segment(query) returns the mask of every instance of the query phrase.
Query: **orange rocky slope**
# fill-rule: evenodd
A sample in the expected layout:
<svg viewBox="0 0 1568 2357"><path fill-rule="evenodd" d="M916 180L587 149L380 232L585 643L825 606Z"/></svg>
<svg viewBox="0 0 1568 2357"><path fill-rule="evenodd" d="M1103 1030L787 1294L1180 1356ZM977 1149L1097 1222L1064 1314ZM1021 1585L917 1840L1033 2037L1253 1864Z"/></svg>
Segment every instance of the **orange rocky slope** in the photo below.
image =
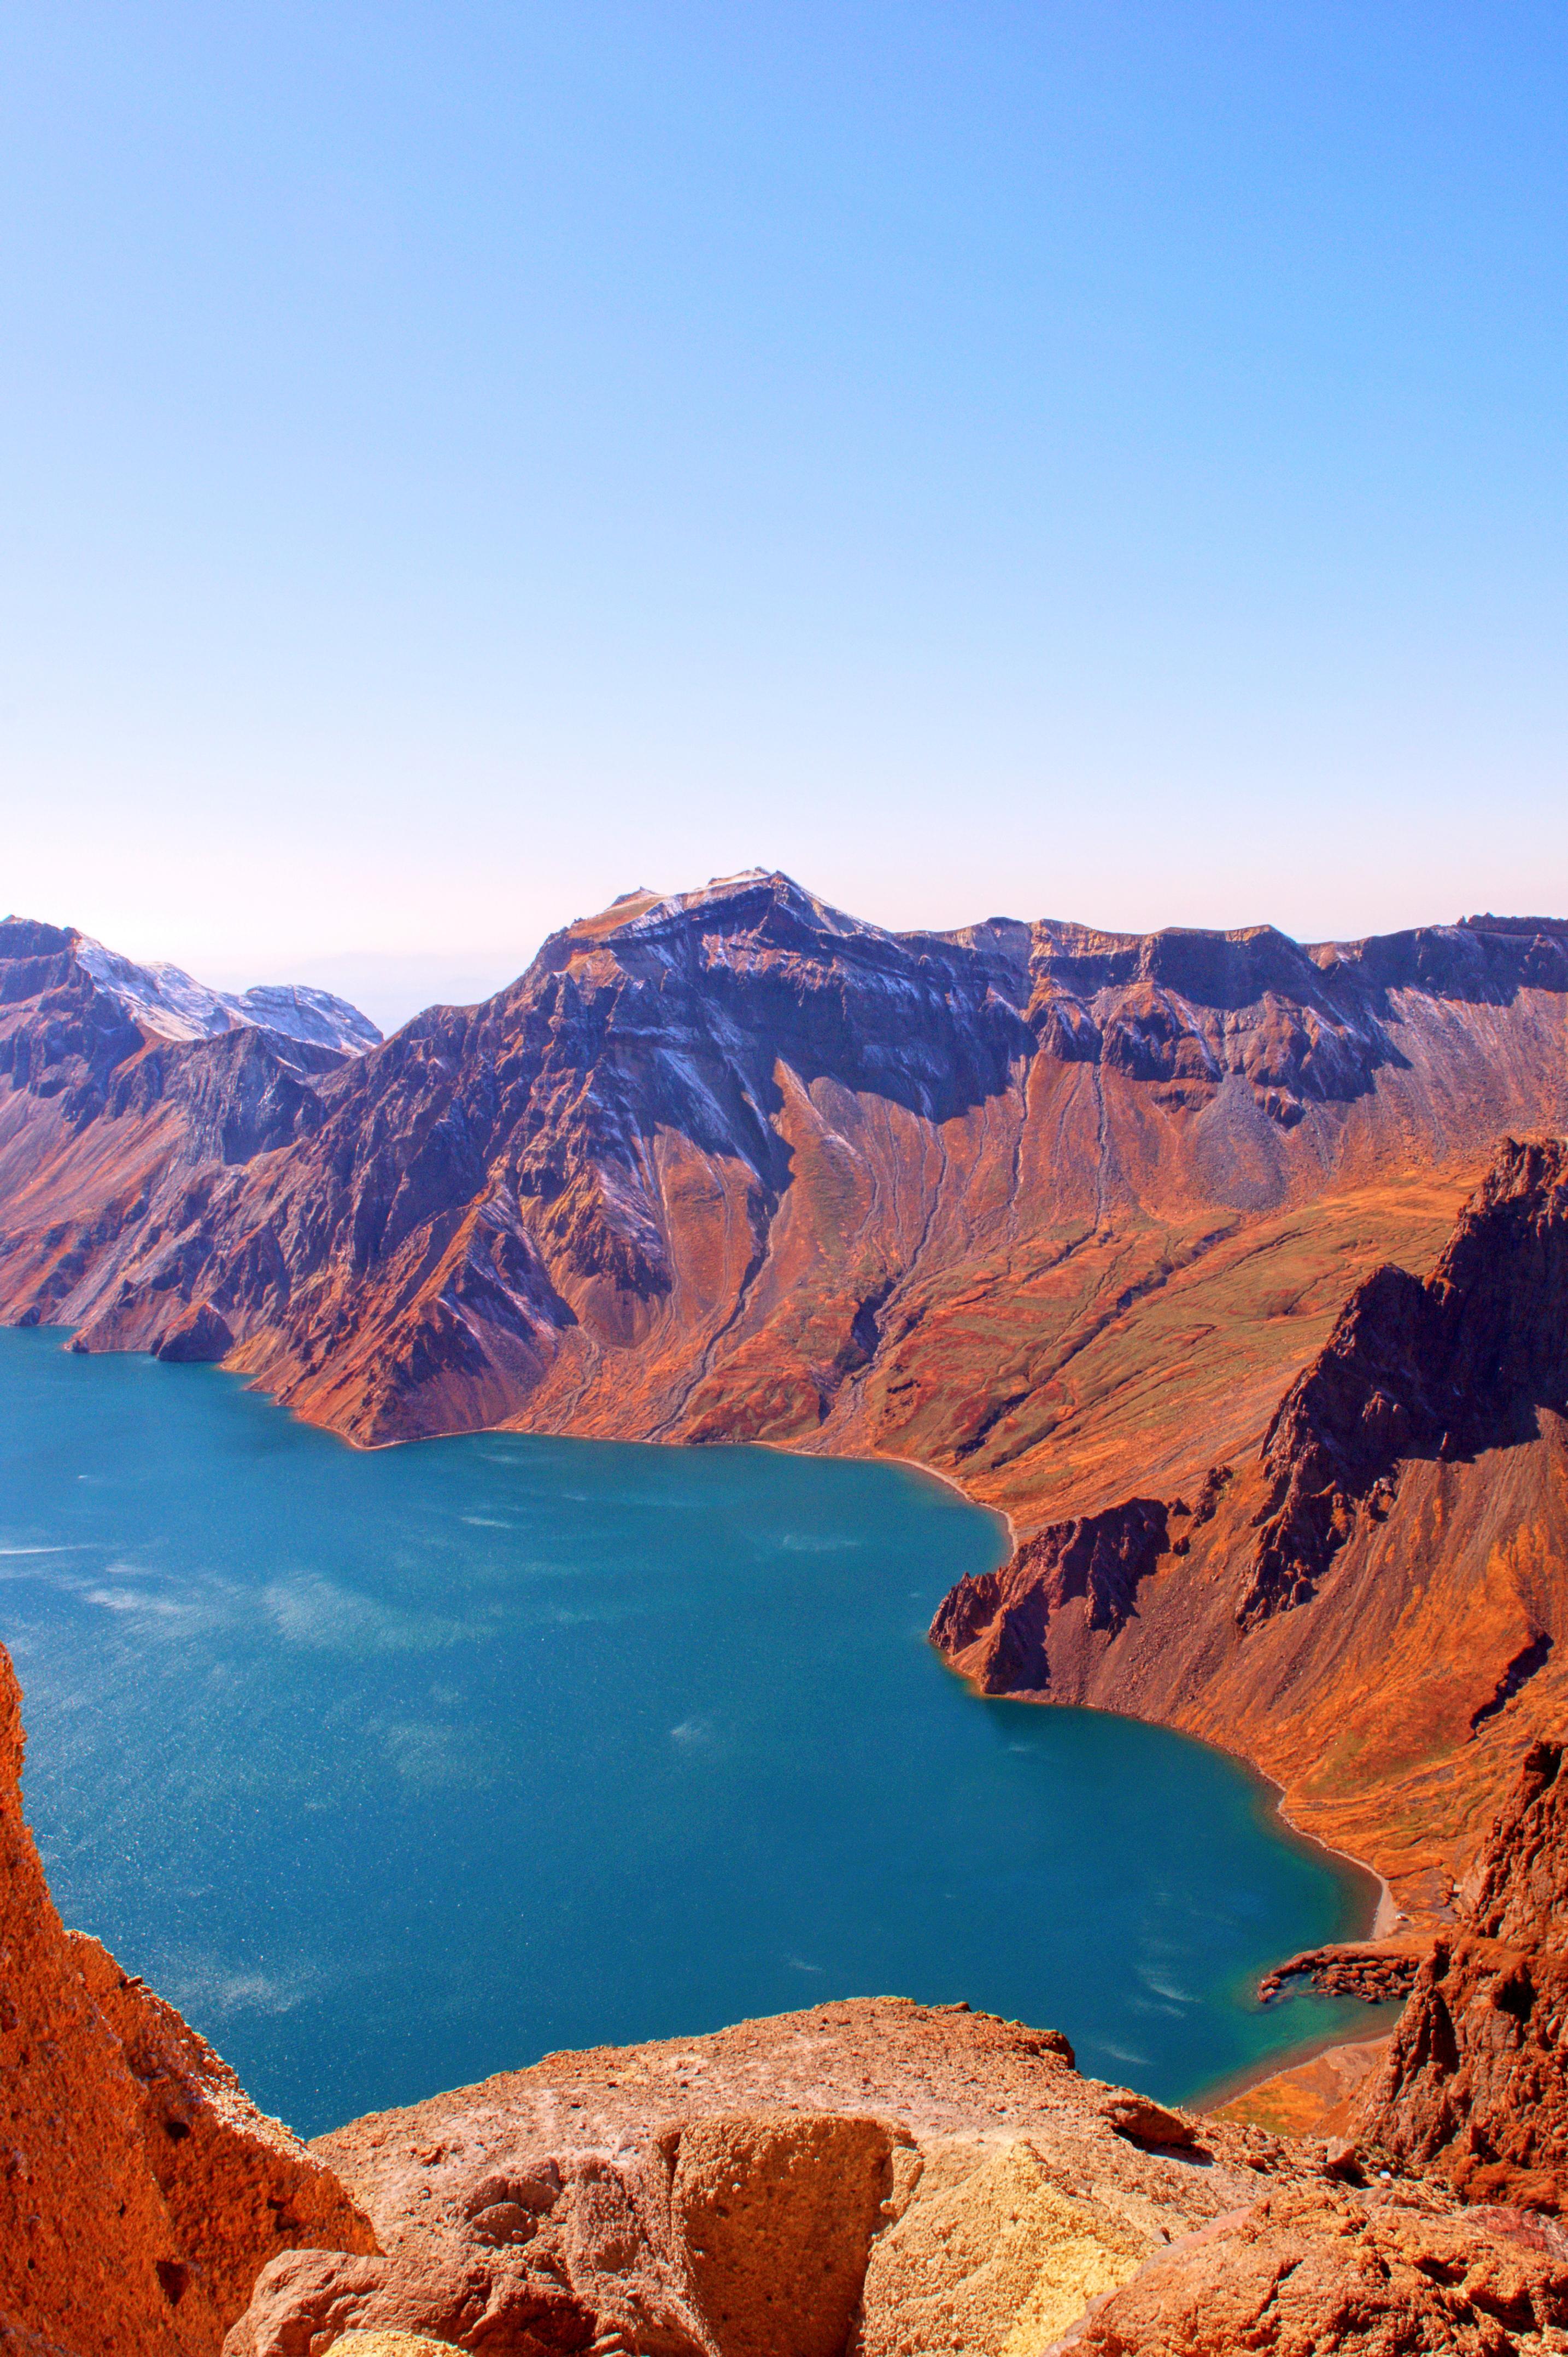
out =
<svg viewBox="0 0 1568 2357"><path fill-rule="evenodd" d="M168 2007L120 1970L97 1943L62 1930L20 1808L20 1701L8 1654L0 1647L0 2350L52 2357L206 2357L246 2304L258 2270L278 2251L303 2244L364 2252L375 2247L370 2226L328 2169L250 2104L231 2071Z"/></svg>
<svg viewBox="0 0 1568 2357"><path fill-rule="evenodd" d="M228 1358L305 1415L367 1443L498 1423L626 1437L751 1439L908 1455L958 1474L975 1494L1034 1521L1186 1480L1262 1428L1283 1389L1325 1339L1350 1285L1384 1258L1424 1271L1500 1130L1559 1121L1568 1110L1568 941L1560 928L1494 921L1307 951L1273 931L1105 936L1072 925L993 923L950 936L893 936L839 915L779 877L752 877L666 901L643 896L553 938L521 981L478 1009L432 1009L370 1054L308 1071L258 1031L179 1044L152 1039L105 1003L67 933L0 926L0 1314L76 1326L78 1348L145 1348Z"/></svg>
<svg viewBox="0 0 1568 2357"><path fill-rule="evenodd" d="M1282 1782L1296 1823L1378 1866L1413 1920L1442 1921L1479 1829L1532 1732L1568 1717L1568 1689L1560 1648L1568 1622L1568 1149L1558 1143L1505 1145L1425 1281L1391 1265L1364 1280L1260 1437L1179 1497L1145 1496L1038 1531L1000 1572L963 1581L940 1608L932 1635L950 1660L985 1691L1095 1705L1159 1718L1243 1750Z"/></svg>

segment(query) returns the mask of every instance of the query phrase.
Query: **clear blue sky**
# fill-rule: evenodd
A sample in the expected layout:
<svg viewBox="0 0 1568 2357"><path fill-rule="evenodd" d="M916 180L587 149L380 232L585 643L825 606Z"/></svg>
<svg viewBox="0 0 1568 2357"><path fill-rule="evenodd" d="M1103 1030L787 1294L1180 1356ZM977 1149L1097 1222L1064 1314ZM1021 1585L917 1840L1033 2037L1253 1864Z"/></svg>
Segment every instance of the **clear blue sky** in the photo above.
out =
<svg viewBox="0 0 1568 2357"><path fill-rule="evenodd" d="M152 6L119 0L0 16L3 832L0 900L231 980L326 971L334 951L423 955L422 976L508 965L555 924L641 882L672 888L762 862L884 923L947 925L1000 910L1133 926L1273 920L1300 934L1351 933L1487 907L1568 910L1564 588L1568 569L1568 19L1560 5L1155 4L618 5L596 0Z"/></svg>

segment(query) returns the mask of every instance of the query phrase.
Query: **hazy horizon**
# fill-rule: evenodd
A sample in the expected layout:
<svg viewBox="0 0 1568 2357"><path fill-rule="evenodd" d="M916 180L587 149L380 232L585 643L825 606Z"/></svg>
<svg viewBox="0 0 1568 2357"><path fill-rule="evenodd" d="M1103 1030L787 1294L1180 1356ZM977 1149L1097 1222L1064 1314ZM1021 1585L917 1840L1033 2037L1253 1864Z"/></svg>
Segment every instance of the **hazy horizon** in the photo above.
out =
<svg viewBox="0 0 1568 2357"><path fill-rule="evenodd" d="M523 945L435 948L413 952L360 948L235 960L220 955L192 962L172 954L160 944L108 940L106 946L145 963L176 963L209 986L233 992L269 983L325 988L351 1002L389 1034L429 1005L472 1005L494 995L523 972L543 942ZM1109 933L1165 929L1104 926L1064 910L1031 911L1004 909L983 911L984 917L1077 921ZM1451 915L1434 913L1419 921L1438 927L1480 914L1550 917L1563 913L1542 909L1476 909ZM1305 943L1358 940L1365 934L1339 931L1292 935ZM560 924L599 913L621 894L595 907L576 909ZM1214 931L1239 931L1272 921L1256 918ZM897 931L953 931L954 927L893 927ZM671 896L701 888L691 883L671 888ZM1405 928L1376 925L1367 931L1386 933ZM45 921L72 923L72 919L49 916ZM983 922L978 913L958 923ZM864 918L864 910L847 909L845 913ZM37 917L38 911L18 910L14 913Z"/></svg>
<svg viewBox="0 0 1568 2357"><path fill-rule="evenodd" d="M433 959L441 974L522 958L550 930L646 879L672 890L757 862L891 929L946 930L1003 909L1128 931L1271 921L1299 938L1358 937L1477 908L1568 909L1568 763L1564 137L1568 23L1560 11L1166 1L1107 12L1082 0L632 8L606 0L206 10L187 0L88 4L0 25L0 182L14 231L0 256L12 363L0 385L0 478L8 549L0 683L6 811L0 899L210 976L283 975L328 958Z"/></svg>

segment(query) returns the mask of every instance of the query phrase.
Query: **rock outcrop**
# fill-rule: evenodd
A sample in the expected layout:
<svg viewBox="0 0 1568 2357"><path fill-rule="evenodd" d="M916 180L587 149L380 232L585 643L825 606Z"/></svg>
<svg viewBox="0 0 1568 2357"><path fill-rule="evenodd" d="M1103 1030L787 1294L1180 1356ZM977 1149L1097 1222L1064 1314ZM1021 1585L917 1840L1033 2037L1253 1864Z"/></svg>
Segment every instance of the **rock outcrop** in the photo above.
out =
<svg viewBox="0 0 1568 2357"><path fill-rule="evenodd" d="M231 2072L169 2007L120 1971L100 1945L64 1932L51 1902L20 1804L21 1731L17 1689L8 1656L0 1648L0 2348L75 2357L213 2357L266 2262L281 2250L311 2243L365 2254L376 2248L371 2226L326 2165L250 2104Z"/></svg>
<svg viewBox="0 0 1568 2357"><path fill-rule="evenodd" d="M518 2353L584 2348L648 2351L662 2357L917 2357L940 2347L982 2357L1030 2357L1170 2244L1277 2189L1326 2185L1320 2162L1257 2130L1199 2120L1077 2075L1065 2039L967 2011L882 1998L833 2004L685 2041L570 2054L338 2130L315 2145L373 2219L386 2256L360 2262L301 2252L274 2260L228 2343L227 2357L289 2357L316 2333L350 2329L424 2331L463 2348Z"/></svg>
<svg viewBox="0 0 1568 2357"><path fill-rule="evenodd" d="M939 2343L1019 2357L1059 2328L1101 2350L1508 2348L1567 2326L1554 2209L1566 2174L1555 1728L1568 1724L1568 1153L1558 1136L1568 1115L1568 926L1501 918L1310 951L1270 931L1115 937L1051 922L892 937L759 874L667 900L644 893L553 938L518 984L478 1009L435 1009L367 1052L315 1009L191 1010L166 973L134 975L72 932L0 925L0 1317L74 1327L73 1345L227 1362L307 1416L365 1444L485 1425L897 1453L950 1470L1024 1532L1012 1563L952 1592L932 1633L982 1689L1133 1711L1226 1743L1269 1770L1299 1824L1379 1867L1407 1921L1400 1948L1294 1962L1412 1993L1359 2118L1391 2175L1227 2121L1199 2124L1084 2081L1039 2033L901 2010L834 2008L671 2049L567 2059L338 2135L309 2164L182 2024L56 1922L14 1810L4 2035L17 2033L16 2128L0 2202L0 2317L24 2348L211 2351L260 2269L231 2357L312 2357L351 2327L489 2351L762 2352L787 2301L790 2343L889 2356ZM1524 1755L1527 1781L1477 1860L1475 1833ZM84 2259L70 2222L98 2221Z"/></svg>
<svg viewBox="0 0 1568 2357"><path fill-rule="evenodd" d="M1290 2142L1252 2125L1189 2115L1077 2074L1066 2039L953 2007L858 1999L684 2040L566 2055L335 2131L307 2150L253 2111L231 2073L176 2014L56 1918L16 1798L20 1740L14 1678L0 1654L0 1837L6 1868L0 1931L0 2347L30 2357L1033 2357L1070 2348L1116 2357L1212 2357L1243 2347L1290 2357L1455 2351L1489 2357L1557 2346L1568 2323L1568 2240L1516 2170L1504 2205L1487 2174L1445 2164L1423 2178L1357 2143ZM1557 1907L1557 1754L1498 1833L1476 1884L1481 1921L1535 1938ZM1413 2040L1381 2097L1381 2133L1420 2115L1432 2041ZM1519 2104L1513 2086L1475 2084L1477 2102Z"/></svg>
<svg viewBox="0 0 1568 2357"><path fill-rule="evenodd" d="M1463 2203L1441 2176L1426 2180L1369 2158L1355 2143L1290 2142L1253 2126L1173 2113L1077 2076L1062 2040L983 2016L883 1999L827 2006L692 2040L569 2055L338 2131L317 2145L373 2216L388 2256L366 2263L302 2253L274 2261L225 2357L289 2357L342 2332L430 2333L445 2346L514 2357L579 2349L687 2357L1226 2357L1245 2349L1290 2357L1455 2352L1487 2357L1558 2346L1568 2321L1568 2237L1552 2218L1517 2201Z"/></svg>
<svg viewBox="0 0 1568 2357"><path fill-rule="evenodd" d="M366 1444L484 1426L898 1454L951 1473L1026 1534L1014 1564L950 1600L938 1635L982 1686L1141 1711L1235 1744L1280 1781L1300 1822L1386 1871L1408 1912L1433 1914L1526 1733L1517 1704L1552 1690L1562 1537L1559 1228L1540 1146L1505 1157L1432 1270L1501 1129L1568 1120L1568 931L1557 921L1493 920L1308 950L1271 931L1116 937L1050 921L896 937L831 909L781 877L755 874L670 899L641 893L553 937L520 981L478 1008L435 1008L362 1055L247 1025L176 1041L81 937L16 921L0 927L0 1317L71 1325L76 1350L138 1349L241 1369L300 1414ZM1459 1674L1433 1677L1452 1640Z"/></svg>
<svg viewBox="0 0 1568 2357"><path fill-rule="evenodd" d="M674 1440L752 1439L924 1460L1013 1515L1024 1544L1003 1572L955 1592L936 1626L942 1650L983 1688L1132 1710L1231 1744L1276 1777L1302 1825L1378 1866L1413 1920L1442 1920L1455 1876L1557 1684L1568 1483L1564 1482L1561 1147L1520 1143L1487 1174L1499 1129L1568 1120L1568 932L1559 921L1498 919L1307 950L1270 931L1115 937L1049 921L895 937L831 909L779 876L748 875L670 899L642 893L553 937L520 981L478 1008L435 1008L361 1055L255 1026L174 1040L81 937L16 921L0 927L0 1316L72 1325L77 1350L134 1348L242 1369L299 1413L366 1444L488 1425Z"/></svg>
<svg viewBox="0 0 1568 2357"><path fill-rule="evenodd" d="M1418 2352L1446 2352L1446 2357L1512 2357L1522 2349L1557 2348L1568 2308L1568 2236L1552 2221L1516 2207L1446 2211L1425 2188L1370 2196L1315 2185L1283 2190L1155 2256L1126 2287L1114 2292L1042 2357L1229 2357L1244 2351L1270 2357L1418 2357Z"/></svg>
<svg viewBox="0 0 1568 2357"><path fill-rule="evenodd" d="M1161 1719L1244 1752L1283 1786L1292 1820L1382 1871L1414 1926L1453 1921L1455 1884L1523 1748L1568 1706L1559 1646L1568 1629L1568 1146L1549 1141L1505 1141L1425 1279L1391 1265L1363 1280L1250 1452L1215 1468L1187 1497L1143 1497L1027 1536L1001 1572L962 1581L940 1607L931 1635L950 1663L983 1691L1092 1705Z"/></svg>
<svg viewBox="0 0 1568 2357"><path fill-rule="evenodd" d="M1519 1778L1459 1892L1455 1930L1432 1942L1383 2061L1361 2104L1358 2127L1402 2163L1441 2171L1471 2199L1522 2202L1556 2212L1568 2203L1568 1777L1563 1777L1564 1742L1538 1740L1527 1751Z"/></svg>

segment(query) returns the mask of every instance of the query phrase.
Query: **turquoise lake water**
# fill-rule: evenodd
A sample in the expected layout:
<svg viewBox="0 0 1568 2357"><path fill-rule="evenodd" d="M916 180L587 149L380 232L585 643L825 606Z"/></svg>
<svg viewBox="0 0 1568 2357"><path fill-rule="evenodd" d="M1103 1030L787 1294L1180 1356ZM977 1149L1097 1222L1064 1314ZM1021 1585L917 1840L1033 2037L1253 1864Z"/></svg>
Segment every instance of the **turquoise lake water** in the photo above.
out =
<svg viewBox="0 0 1568 2357"><path fill-rule="evenodd" d="M899 1468L732 1448L679 1450L488 1434L363 1454L302 1426L217 1370L64 1353L59 1333L0 1331L0 1626L25 1687L27 1808L65 1921L95 1932L215 2041L260 2103L306 2133L571 2046L686 2034L852 1994L897 1993L1065 2029L1085 2070L1179 2099L1269 2050L1368 2020L1363 2007L1307 1996L1263 2014L1249 1998L1256 1973L1288 1951L1361 1927L1368 1888L1279 1828L1264 1789L1221 1754L1128 1719L973 1698L924 1642L932 1609L956 1577L1001 1559L1002 1525L932 1480Z"/></svg>

